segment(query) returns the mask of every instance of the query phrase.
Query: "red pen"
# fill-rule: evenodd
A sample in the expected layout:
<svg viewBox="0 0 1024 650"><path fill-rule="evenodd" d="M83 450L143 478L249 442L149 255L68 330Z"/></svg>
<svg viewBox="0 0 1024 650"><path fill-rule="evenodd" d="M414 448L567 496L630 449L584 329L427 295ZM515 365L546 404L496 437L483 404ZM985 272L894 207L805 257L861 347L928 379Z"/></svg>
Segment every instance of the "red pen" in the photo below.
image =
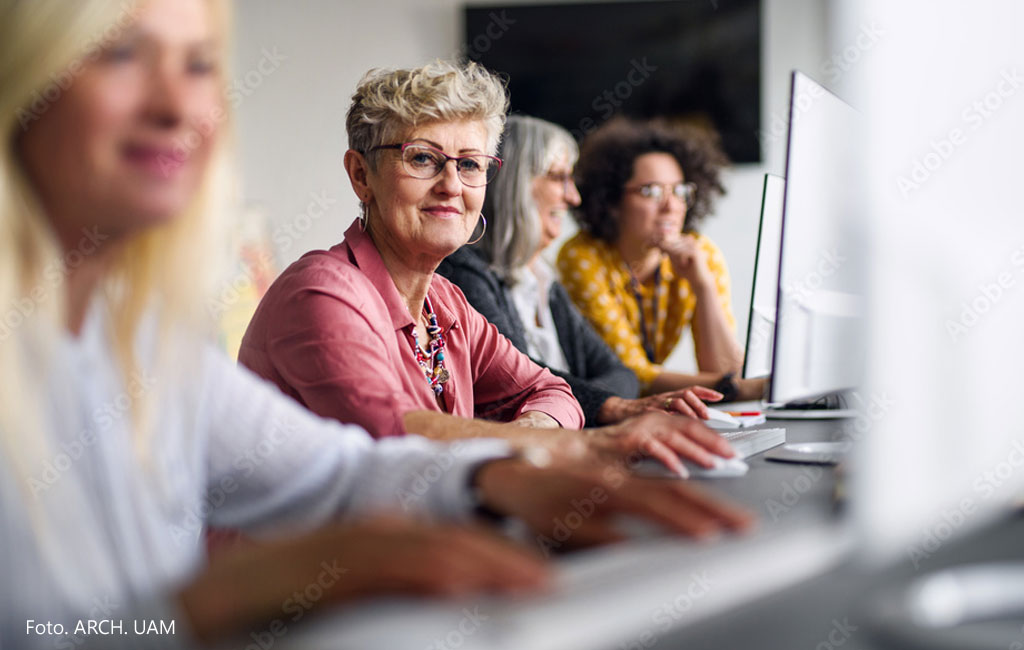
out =
<svg viewBox="0 0 1024 650"><path fill-rule="evenodd" d="M759 416L763 414L758 411L736 412L738 411L726 411L727 414L735 417L754 416Z"/></svg>

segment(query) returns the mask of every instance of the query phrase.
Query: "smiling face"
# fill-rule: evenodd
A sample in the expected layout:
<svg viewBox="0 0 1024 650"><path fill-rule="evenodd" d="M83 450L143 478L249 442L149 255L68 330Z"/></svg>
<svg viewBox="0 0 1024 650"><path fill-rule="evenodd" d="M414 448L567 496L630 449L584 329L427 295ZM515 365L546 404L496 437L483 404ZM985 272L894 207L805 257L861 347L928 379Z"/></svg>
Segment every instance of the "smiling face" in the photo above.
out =
<svg viewBox="0 0 1024 650"><path fill-rule="evenodd" d="M683 229L687 209L686 202L667 191L665 197L658 199L643 196L634 189L651 183L662 183L666 187L684 182L683 171L675 157L668 153L654 152L638 156L634 162L632 175L625 185L626 189L620 207L620 240L647 246L668 236L678 235Z"/></svg>
<svg viewBox="0 0 1024 650"><path fill-rule="evenodd" d="M168 221L186 209L201 183L216 135L218 123L224 119L219 47L209 6L202 0L152 0L141 7L135 18L96 59L85 62L71 85L23 134L17 144L27 172L59 234L75 236L81 229L96 227L115 239Z"/></svg>
<svg viewBox="0 0 1024 650"><path fill-rule="evenodd" d="M561 233L563 219L567 216L570 208L580 205L580 196L573 180L569 152L563 151L556 158L545 174L534 177L533 181L532 194L540 222L540 236L538 252L550 245Z"/></svg>
<svg viewBox="0 0 1024 650"><path fill-rule="evenodd" d="M368 206L368 228L383 256L401 259L404 264L432 271L444 258L466 243L477 226L485 194L485 187L467 187L458 176L455 162L449 160L438 175L429 179L414 178L404 168L399 151L391 149L377 151L376 170L366 170L365 185L360 184L357 172L352 182ZM422 143L435 148L450 156L486 153L487 131L483 121L440 122L418 126L407 130L396 143Z"/></svg>

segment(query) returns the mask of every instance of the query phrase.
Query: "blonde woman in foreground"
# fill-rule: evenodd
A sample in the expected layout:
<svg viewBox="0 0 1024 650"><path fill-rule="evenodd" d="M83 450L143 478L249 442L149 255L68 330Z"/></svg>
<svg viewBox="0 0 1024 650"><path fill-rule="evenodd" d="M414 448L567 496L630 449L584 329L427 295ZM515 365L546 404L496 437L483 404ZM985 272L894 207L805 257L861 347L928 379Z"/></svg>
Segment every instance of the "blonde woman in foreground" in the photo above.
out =
<svg viewBox="0 0 1024 650"><path fill-rule="evenodd" d="M480 439L449 448L412 437L375 443L363 430L315 417L202 344L207 330L201 316L203 263L215 257L216 228L230 174L225 141L231 120L225 98L226 4L201 0L155 0L137 5L101 1L0 0L0 123L6 139L0 163L0 545L0 647L190 647L227 636L272 630L287 600L316 582L322 595L307 607L341 603L380 593L455 595L536 590L544 585L547 570L536 555L468 524L427 525L426 518L468 522L476 508L522 519L541 535L569 501L606 489L607 498L573 534L573 545L614 539L609 515L624 511L657 521L671 530L697 535L744 525L748 516L679 484L650 482L567 468L537 468L511 455L501 442ZM237 528L266 542L205 560L202 540L207 525ZM124 634L76 636L79 620L122 620ZM175 622L174 635L135 635L132 621ZM388 511L413 514L419 519L359 519L359 515Z"/></svg>

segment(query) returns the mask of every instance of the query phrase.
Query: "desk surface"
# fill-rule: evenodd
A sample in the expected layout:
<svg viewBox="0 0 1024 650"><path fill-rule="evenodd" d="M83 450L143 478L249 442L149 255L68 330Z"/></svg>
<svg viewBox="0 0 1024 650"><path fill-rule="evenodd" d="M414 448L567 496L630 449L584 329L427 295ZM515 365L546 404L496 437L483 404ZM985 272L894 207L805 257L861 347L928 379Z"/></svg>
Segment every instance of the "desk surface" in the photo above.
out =
<svg viewBox="0 0 1024 650"><path fill-rule="evenodd" d="M971 646L951 638L951 633L944 633L921 645L898 642L879 634L877 616L871 609L887 591L901 588L914 579L943 568L969 564L1005 561L1024 563L1024 517L1018 516L993 525L943 548L916 569L908 562L882 569L867 569L854 561L849 561L815 578L762 600L665 635L647 648L654 650L684 649L690 650L734 648L757 648L767 650L823 649L864 650L970 650ZM1011 650L1024 646L1024 620L1017 620L1009 637L981 647Z"/></svg>
<svg viewBox="0 0 1024 650"><path fill-rule="evenodd" d="M868 630L864 609L884 579L900 580L914 574L904 566L883 575L856 565L843 554L817 553L819 565L810 560L816 543L828 547L835 538L850 539L823 523L840 520L832 501L838 473L833 468L771 462L757 456L748 460L750 471L745 477L706 480L715 489L760 513L760 530L747 539L724 539L709 547L684 541L648 538L559 558L563 593L516 602L490 599L457 603L434 601L380 601L353 606L296 627L273 647L302 650L377 647L398 648L540 648L608 650L729 648L882 650ZM921 569L973 558L1024 557L1020 543L1024 523L1014 529L963 548L952 543ZM769 424L786 426L788 443L843 439L856 421L784 421ZM795 565L786 533L804 530L830 530L830 536L806 537ZM795 576L785 587L775 587L779 574L799 569L801 553L807 553L806 575ZM716 585L698 594L698 574L710 571ZM733 590L763 587L761 594L739 600ZM787 547L778 547L779 539L787 540Z"/></svg>

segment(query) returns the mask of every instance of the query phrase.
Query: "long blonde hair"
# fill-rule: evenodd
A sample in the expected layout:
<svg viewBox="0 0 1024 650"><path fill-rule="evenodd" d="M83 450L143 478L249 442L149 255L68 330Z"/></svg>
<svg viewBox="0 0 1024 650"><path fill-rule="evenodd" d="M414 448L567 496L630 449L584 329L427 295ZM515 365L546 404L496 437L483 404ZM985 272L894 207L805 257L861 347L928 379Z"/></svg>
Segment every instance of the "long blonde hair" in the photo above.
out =
<svg viewBox="0 0 1024 650"><path fill-rule="evenodd" d="M44 360L65 328L67 296L63 281L68 259L55 238L17 152L19 137L73 81L76 74L132 21L140 0L0 0L0 128L5 136L0 163L0 444L14 465L23 484L44 453L34 433L46 409ZM125 383L138 366L134 346L143 315L155 317L160 334L183 325L204 327L203 299L216 276L209 264L223 258L220 233L226 207L233 195L234 179L228 155L231 133L230 107L225 100L218 141L199 191L185 213L124 243L102 284L111 327L109 333ZM227 52L230 15L226 1L210 0L212 17ZM137 401L131 408L139 449L147 447L145 416L153 399Z"/></svg>

